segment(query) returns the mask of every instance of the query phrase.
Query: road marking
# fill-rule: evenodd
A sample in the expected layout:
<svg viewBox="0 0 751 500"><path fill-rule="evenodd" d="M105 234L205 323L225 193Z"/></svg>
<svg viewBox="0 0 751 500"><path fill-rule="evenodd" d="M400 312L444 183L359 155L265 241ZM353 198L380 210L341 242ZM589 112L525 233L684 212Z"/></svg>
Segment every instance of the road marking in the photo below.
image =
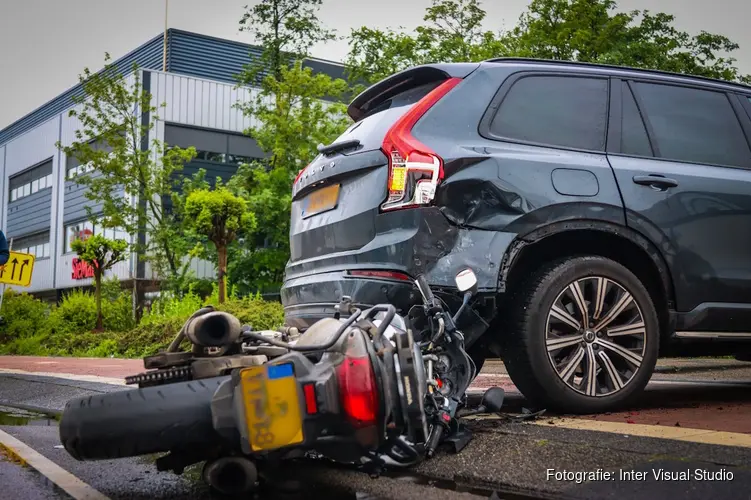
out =
<svg viewBox="0 0 751 500"><path fill-rule="evenodd" d="M535 421L533 425L581 430L589 430L645 437L676 440L697 443L751 448L751 435L748 434L667 426L637 424L558 417L543 417L544 420Z"/></svg>
<svg viewBox="0 0 751 500"><path fill-rule="evenodd" d="M75 500L110 500L109 498L82 481L16 438L0 430L0 446L21 461L32 467L63 490Z"/></svg>
<svg viewBox="0 0 751 500"><path fill-rule="evenodd" d="M29 371L25 370L0 368L0 374L16 374L64 379L83 382L92 382L113 385L126 385L124 379L125 378L114 378L91 375L80 375L64 373L52 372Z"/></svg>

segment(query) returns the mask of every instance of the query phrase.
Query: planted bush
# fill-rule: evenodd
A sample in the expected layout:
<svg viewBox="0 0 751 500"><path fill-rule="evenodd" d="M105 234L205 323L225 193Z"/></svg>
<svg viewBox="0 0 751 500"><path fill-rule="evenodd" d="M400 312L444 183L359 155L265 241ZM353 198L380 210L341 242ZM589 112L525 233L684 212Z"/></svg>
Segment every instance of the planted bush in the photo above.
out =
<svg viewBox="0 0 751 500"><path fill-rule="evenodd" d="M2 310L7 322L1 329L0 354L91 357L119 357L138 358L156 353L168 346L189 316L208 303L235 315L244 323L256 329L273 329L283 324L283 309L280 303L264 301L260 296L237 298L232 289L225 304L217 305L218 291L216 285L210 296L204 299L191 291L181 297L166 294L154 302L150 311L144 314L139 324L135 325L131 312L131 298L129 292L121 291L119 283L110 280L102 285L104 332L93 332L97 319L96 300L93 294L82 291L74 291L66 295L58 306L51 307L27 294L6 294Z"/></svg>
<svg viewBox="0 0 751 500"><path fill-rule="evenodd" d="M36 334L47 321L49 307L43 302L26 293L19 293L12 290L7 290L4 295L2 306L0 313L4 320L4 324L0 325L0 342L4 344L19 338L26 338L31 337Z"/></svg>

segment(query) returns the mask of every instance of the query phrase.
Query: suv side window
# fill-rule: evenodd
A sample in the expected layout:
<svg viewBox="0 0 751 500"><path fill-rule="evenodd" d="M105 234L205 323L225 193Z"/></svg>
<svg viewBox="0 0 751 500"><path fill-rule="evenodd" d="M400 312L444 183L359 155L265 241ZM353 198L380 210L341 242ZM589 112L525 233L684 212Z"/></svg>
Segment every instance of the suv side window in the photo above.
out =
<svg viewBox="0 0 751 500"><path fill-rule="evenodd" d="M632 85L652 131L656 156L671 160L731 166L751 167L751 151L740 123L726 94L722 92L659 84L638 82Z"/></svg>
<svg viewBox="0 0 751 500"><path fill-rule="evenodd" d="M588 78L572 76L559 76L541 75L522 77L514 83L504 98L489 127L490 135L499 140L508 139L554 146L595 151L604 151L606 138L608 99L608 78Z"/></svg>
<svg viewBox="0 0 751 500"><path fill-rule="evenodd" d="M621 130L621 153L629 155L652 157L653 153L648 134L635 100L627 82L622 82L622 88L621 97L622 101Z"/></svg>

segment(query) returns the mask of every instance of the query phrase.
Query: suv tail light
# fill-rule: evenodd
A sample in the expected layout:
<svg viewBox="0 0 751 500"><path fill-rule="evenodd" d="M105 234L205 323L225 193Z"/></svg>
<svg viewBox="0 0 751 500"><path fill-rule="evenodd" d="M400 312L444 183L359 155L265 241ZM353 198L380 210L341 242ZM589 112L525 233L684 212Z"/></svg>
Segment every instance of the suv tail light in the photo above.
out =
<svg viewBox="0 0 751 500"><path fill-rule="evenodd" d="M389 210L411 208L431 203L435 195L437 185L443 178L443 159L430 148L413 137L411 131L419 119L437 102L463 80L459 78L451 78L444 81L419 101L392 126L387 133L382 144L382 148L389 161L388 198L381 206L382 211Z"/></svg>
<svg viewBox="0 0 751 500"><path fill-rule="evenodd" d="M376 425L379 411L379 399L377 383L373 367L361 334L355 333L349 333L351 337L347 339L347 345L343 362L337 368L337 377L341 402L346 417L350 424L357 429Z"/></svg>

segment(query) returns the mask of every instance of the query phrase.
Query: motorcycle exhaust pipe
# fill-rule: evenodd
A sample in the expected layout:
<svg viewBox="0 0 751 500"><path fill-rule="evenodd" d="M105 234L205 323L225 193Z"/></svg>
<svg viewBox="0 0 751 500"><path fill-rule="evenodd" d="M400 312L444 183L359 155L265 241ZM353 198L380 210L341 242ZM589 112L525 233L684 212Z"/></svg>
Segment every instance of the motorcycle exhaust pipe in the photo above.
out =
<svg viewBox="0 0 751 500"><path fill-rule="evenodd" d="M248 459L243 457L223 457L207 463L203 470L203 479L208 485L224 495L233 496L247 493L256 488L258 476L257 469L254 463Z"/></svg>
<svg viewBox="0 0 751 500"><path fill-rule="evenodd" d="M220 311L214 311L195 318L188 324L185 330L185 334L190 341L194 344L203 347L223 347L234 343L239 337L242 331L242 326L239 320L234 316L228 313Z"/></svg>

